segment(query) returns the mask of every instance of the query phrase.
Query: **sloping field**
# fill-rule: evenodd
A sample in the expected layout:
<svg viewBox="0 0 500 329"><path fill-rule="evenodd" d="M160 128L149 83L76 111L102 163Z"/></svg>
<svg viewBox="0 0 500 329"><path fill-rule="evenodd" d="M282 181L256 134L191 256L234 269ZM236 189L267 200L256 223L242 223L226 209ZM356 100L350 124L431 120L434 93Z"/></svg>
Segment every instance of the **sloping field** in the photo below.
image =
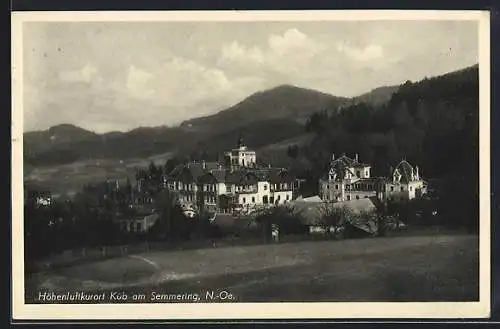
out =
<svg viewBox="0 0 500 329"><path fill-rule="evenodd" d="M197 293L203 296L209 291L227 291L235 297L235 301L253 302L304 301L473 301L479 299L479 263L478 240L477 236L461 235L397 237L353 240L288 243L269 245L162 252L153 252L121 258L112 259L61 269L56 272L38 274L26 279L26 299L28 303L36 302L40 291L63 293L74 291L99 292L109 293L118 289L128 294L143 293L148 296L152 293Z"/></svg>
<svg viewBox="0 0 500 329"><path fill-rule="evenodd" d="M51 166L37 167L27 166L24 173L24 180L44 187L56 194L73 194L81 190L83 185L103 182L107 179L120 179L128 177L134 177L135 173L135 168L146 168L152 160L156 165L164 165L171 156L170 152L143 159L136 158L119 160L120 159L97 159L81 161L69 164Z"/></svg>

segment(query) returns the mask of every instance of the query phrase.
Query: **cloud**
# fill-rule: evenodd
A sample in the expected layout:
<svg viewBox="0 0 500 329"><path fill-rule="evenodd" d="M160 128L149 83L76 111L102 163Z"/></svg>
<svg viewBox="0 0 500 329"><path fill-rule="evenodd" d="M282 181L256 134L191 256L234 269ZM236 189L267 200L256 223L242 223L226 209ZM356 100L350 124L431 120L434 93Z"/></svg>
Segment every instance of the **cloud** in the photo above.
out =
<svg viewBox="0 0 500 329"><path fill-rule="evenodd" d="M146 88L146 84L150 81L153 76L153 74L143 70L139 69L132 64L129 68L126 80L126 87L133 97L140 98L146 98L151 97L152 91Z"/></svg>
<svg viewBox="0 0 500 329"><path fill-rule="evenodd" d="M173 57L160 65L153 71L149 71L145 68L141 68L131 65L128 70L126 88L122 90L124 97L129 96L138 99L146 100L155 106L166 105L175 105L180 109L188 107L209 97L220 96L232 88L232 84L222 70L207 67L195 61L179 57Z"/></svg>
<svg viewBox="0 0 500 329"><path fill-rule="evenodd" d="M264 55L260 48L256 47L246 47L242 45L236 41L234 41L229 44L223 45L221 53L221 61L227 61L231 62L240 61L249 61L255 64L264 64Z"/></svg>
<svg viewBox="0 0 500 329"><path fill-rule="evenodd" d="M299 66L313 57L323 49L319 43L297 29L293 28L287 30L282 34L270 34L267 39L266 47L250 46L246 46L236 41L223 45L218 63L220 66L229 65L250 65L262 67L272 70L283 71L292 70L299 65Z"/></svg>
<svg viewBox="0 0 500 329"><path fill-rule="evenodd" d="M87 63L82 69L76 70L63 71L59 73L59 77L62 81L69 82L90 82L92 79L97 73L97 69L91 65Z"/></svg>
<svg viewBox="0 0 500 329"><path fill-rule="evenodd" d="M382 85L390 85L448 72L477 62L477 23L423 22L411 22L297 22L179 23L34 23L23 33L25 48L23 65L24 77L24 120L26 129L44 129L55 124L68 122L99 131L119 129L132 129L138 126L170 125L195 116L208 115L231 106L255 92L286 83L322 91L340 96L355 96Z"/></svg>
<svg viewBox="0 0 500 329"><path fill-rule="evenodd" d="M383 49L380 45L372 44L366 46L361 48L352 47L344 43L338 43L336 47L337 51L338 51L357 61L368 61L377 59L383 57Z"/></svg>
<svg viewBox="0 0 500 329"><path fill-rule="evenodd" d="M294 28L293 29L289 29L282 35L271 35L268 40L268 43L272 51L277 54L283 55L291 51L299 49L305 49L314 48L312 50L316 47L315 42L311 40L308 36L298 30Z"/></svg>

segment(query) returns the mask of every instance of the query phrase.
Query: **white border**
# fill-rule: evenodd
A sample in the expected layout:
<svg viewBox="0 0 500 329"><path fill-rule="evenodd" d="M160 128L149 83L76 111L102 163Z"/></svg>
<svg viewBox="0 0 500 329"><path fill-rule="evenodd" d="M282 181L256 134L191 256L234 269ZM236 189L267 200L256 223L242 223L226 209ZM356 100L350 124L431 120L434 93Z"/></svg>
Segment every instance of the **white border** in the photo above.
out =
<svg viewBox="0 0 500 329"><path fill-rule="evenodd" d="M399 10L363 11L344 10L340 11L187 11L167 12L163 11L117 12L108 11L94 12L13 12L11 16L12 29L12 184L12 315L15 320L96 320L116 319L125 320L158 319L172 320L179 319L191 320L216 319L272 319L397 318L402 319L419 318L423 319L442 318L452 319L465 318L484 318L489 316L490 308L490 35L490 15L488 11L405 11ZM388 20L471 20L479 22L480 120L480 296L480 302L400 303L259 303L189 304L51 305L24 304L23 223L23 141L23 122L22 45L23 36L22 23L28 21L79 21L121 21L126 22L163 21L320 21L333 21Z"/></svg>

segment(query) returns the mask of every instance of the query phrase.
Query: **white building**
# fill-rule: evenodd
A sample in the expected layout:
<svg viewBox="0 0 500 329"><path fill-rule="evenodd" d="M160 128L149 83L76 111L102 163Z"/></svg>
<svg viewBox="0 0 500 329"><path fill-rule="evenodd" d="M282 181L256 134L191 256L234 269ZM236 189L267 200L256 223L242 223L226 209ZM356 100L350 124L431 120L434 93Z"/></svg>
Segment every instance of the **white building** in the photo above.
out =
<svg viewBox="0 0 500 329"><path fill-rule="evenodd" d="M242 142L240 137L238 149L226 153L226 165L213 162L192 163L176 167L166 178L166 185L172 190L178 192L181 202L189 203L198 208L202 206L209 209L219 211L227 211L249 209L265 205L283 204L292 200L295 179L284 169L280 168L258 167L256 163L255 151L249 150Z"/></svg>
<svg viewBox="0 0 500 329"><path fill-rule="evenodd" d="M406 160L402 160L394 169L391 168L390 176L386 183L385 192L387 201L395 201L410 200L421 196L426 193L426 183L420 175L418 165L414 169Z"/></svg>
<svg viewBox="0 0 500 329"><path fill-rule="evenodd" d="M421 196L426 193L426 184L420 176L418 167L413 168L406 160L402 160L395 168L391 170L389 178L379 177L371 177L371 166L367 164L359 163L357 154L354 159L343 155L337 159L333 156L328 173L323 176L319 181L319 196L323 201L332 202L341 202L375 197L381 200L394 201L410 200Z"/></svg>
<svg viewBox="0 0 500 329"><path fill-rule="evenodd" d="M237 148L230 150L232 151L225 152L225 156L227 164L234 167L238 166L239 167L245 167L256 168L256 152L252 150L248 149L248 148L244 143L242 138L240 137L238 141Z"/></svg>
<svg viewBox="0 0 500 329"><path fill-rule="evenodd" d="M332 159L328 173L319 180L319 195L323 201L334 202L338 202L375 197L382 198L383 184L380 178L371 178L371 166L367 164L359 162L357 153L353 159L344 154L335 160L335 155L332 155Z"/></svg>

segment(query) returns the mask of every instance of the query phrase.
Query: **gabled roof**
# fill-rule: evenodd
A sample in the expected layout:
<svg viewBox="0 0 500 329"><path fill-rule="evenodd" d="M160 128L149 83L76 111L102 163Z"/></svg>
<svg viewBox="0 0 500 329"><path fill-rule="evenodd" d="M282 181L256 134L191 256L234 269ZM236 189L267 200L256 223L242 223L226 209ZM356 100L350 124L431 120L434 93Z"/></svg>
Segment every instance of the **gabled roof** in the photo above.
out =
<svg viewBox="0 0 500 329"><path fill-rule="evenodd" d="M211 170L210 172L215 178L216 182L221 183L221 182L225 182L226 178L227 170L225 169L214 169L216 170Z"/></svg>
<svg viewBox="0 0 500 329"><path fill-rule="evenodd" d="M369 165L367 164L361 163L355 159L353 159L343 154L343 155L336 159L334 159L331 163L331 165L332 167L338 164L342 165L344 167L369 167Z"/></svg>
<svg viewBox="0 0 500 329"><path fill-rule="evenodd" d="M297 201L308 202L322 202L322 200L318 195L314 195L316 196L304 197L300 196L296 199Z"/></svg>
<svg viewBox="0 0 500 329"><path fill-rule="evenodd" d="M206 173L202 175L197 179L198 184L199 183L204 184L213 184L217 182L216 178L215 177L212 173Z"/></svg>
<svg viewBox="0 0 500 329"><path fill-rule="evenodd" d="M234 171L229 171L226 175L225 179L226 183L235 184L239 184L243 179L245 172L241 170L238 170Z"/></svg>
<svg viewBox="0 0 500 329"><path fill-rule="evenodd" d="M414 169L406 160L402 160L395 168L392 174L398 174L398 172L401 176L401 178L400 182L405 183L411 182L412 181L412 177L414 173Z"/></svg>
<svg viewBox="0 0 500 329"><path fill-rule="evenodd" d="M294 178L293 177L288 171L284 170L280 170L279 172L275 172L269 175L269 181L272 183L287 183L292 182Z"/></svg>
<svg viewBox="0 0 500 329"><path fill-rule="evenodd" d="M217 162L196 163L181 164L175 167L167 177L169 179L182 181L186 183L192 182L196 182L200 177L213 170L218 170L219 166Z"/></svg>

